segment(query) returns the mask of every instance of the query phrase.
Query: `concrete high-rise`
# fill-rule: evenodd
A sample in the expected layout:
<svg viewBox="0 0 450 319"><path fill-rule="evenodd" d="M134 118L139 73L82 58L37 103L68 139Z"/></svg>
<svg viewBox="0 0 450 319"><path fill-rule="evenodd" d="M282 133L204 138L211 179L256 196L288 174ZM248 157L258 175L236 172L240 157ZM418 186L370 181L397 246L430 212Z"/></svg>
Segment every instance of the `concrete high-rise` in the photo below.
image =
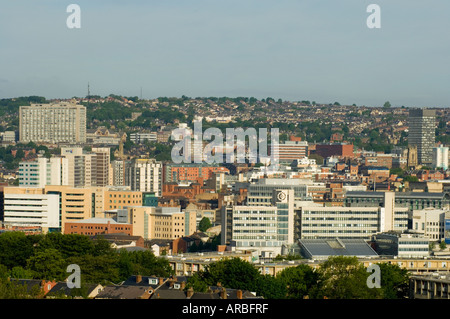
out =
<svg viewBox="0 0 450 319"><path fill-rule="evenodd" d="M65 102L60 103L44 104L32 104L29 106L20 106L19 111L19 141L23 143L34 142L59 143L82 143L86 142L86 107L81 105Z"/></svg>
<svg viewBox="0 0 450 319"><path fill-rule="evenodd" d="M130 186L133 191L149 192L153 192L157 197L162 195L162 162L158 161L154 159L133 159L135 160L126 163L126 168L125 175L126 183L125 181L126 186Z"/></svg>
<svg viewBox="0 0 450 319"><path fill-rule="evenodd" d="M80 147L61 147L61 156L67 158L68 168L69 173L68 178L68 185L75 187L89 187L94 186L99 187L108 186L110 179L110 148L92 148L92 152L86 152Z"/></svg>
<svg viewBox="0 0 450 319"><path fill-rule="evenodd" d="M48 158L40 156L30 161L23 161L19 163L19 186L26 187L43 187L46 185L68 185L68 162L67 158L61 157L54 157Z"/></svg>
<svg viewBox="0 0 450 319"><path fill-rule="evenodd" d="M409 125L408 144L412 146L417 146L418 164L432 164L432 151L435 144L436 115L435 110L418 108L409 110Z"/></svg>

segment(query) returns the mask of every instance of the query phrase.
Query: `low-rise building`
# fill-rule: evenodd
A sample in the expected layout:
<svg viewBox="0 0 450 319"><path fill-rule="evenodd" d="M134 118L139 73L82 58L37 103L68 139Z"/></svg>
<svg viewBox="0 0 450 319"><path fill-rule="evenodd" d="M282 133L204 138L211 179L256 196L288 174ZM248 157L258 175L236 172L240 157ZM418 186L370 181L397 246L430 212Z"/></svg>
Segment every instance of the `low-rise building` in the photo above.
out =
<svg viewBox="0 0 450 319"><path fill-rule="evenodd" d="M112 219L106 218L89 218L91 219L86 219L75 222L66 222L64 229L64 234L79 234L84 235L93 236L101 234L106 234L123 233L129 236L133 235L133 225L125 223L119 223Z"/></svg>
<svg viewBox="0 0 450 319"><path fill-rule="evenodd" d="M412 258L429 257L429 245L430 241L429 238L421 234L403 232L387 232L374 235L372 238L372 242L375 250L379 255L390 256L395 256L401 258Z"/></svg>

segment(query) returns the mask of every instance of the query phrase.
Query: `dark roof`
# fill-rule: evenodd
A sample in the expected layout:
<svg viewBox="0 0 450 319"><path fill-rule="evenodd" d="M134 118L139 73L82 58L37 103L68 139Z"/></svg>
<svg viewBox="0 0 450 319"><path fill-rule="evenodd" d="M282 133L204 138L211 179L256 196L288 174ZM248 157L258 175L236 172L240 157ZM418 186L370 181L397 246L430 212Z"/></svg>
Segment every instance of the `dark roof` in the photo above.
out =
<svg viewBox="0 0 450 319"><path fill-rule="evenodd" d="M62 294L66 296L70 296L74 297L81 296L83 292L87 292L85 293L90 294L93 290L97 288L99 286L96 284L87 284L86 286L81 288L82 289L81 291L76 289L75 290L68 287L66 282L57 282L55 286L48 292L47 296Z"/></svg>
<svg viewBox="0 0 450 319"><path fill-rule="evenodd" d="M99 299L140 299L148 297L149 298L151 292L148 287L142 286L126 286L122 285L120 286L107 286L94 298Z"/></svg>
<svg viewBox="0 0 450 319"><path fill-rule="evenodd" d="M231 299L235 300L238 299L238 291L242 291L242 299L262 299L262 297L256 297L254 294L247 290L233 289L229 288L225 288L226 297L227 298L222 298L222 290L225 289L221 287L211 286L210 286L207 292L194 292L194 294L188 299Z"/></svg>
<svg viewBox="0 0 450 319"><path fill-rule="evenodd" d="M29 291L30 291L36 286L40 288L42 288L42 284L43 282L42 280L34 279L19 279L11 278L11 282L17 282L18 284L26 286L28 292Z"/></svg>
<svg viewBox="0 0 450 319"><path fill-rule="evenodd" d="M129 277L122 283L122 286L133 286L150 287L154 289L155 289L160 286L160 277L152 276L143 276L133 275ZM162 278L163 282L164 281L168 280L168 278Z"/></svg>
<svg viewBox="0 0 450 319"><path fill-rule="evenodd" d="M113 240L118 241L134 241L138 240L142 238L142 236L133 236L123 233L114 233L110 234L98 234L93 237L96 238L102 238L109 241Z"/></svg>
<svg viewBox="0 0 450 319"><path fill-rule="evenodd" d="M163 239L150 239L152 240L148 240L144 241L150 246L157 244L159 246L167 246L171 244L173 240Z"/></svg>
<svg viewBox="0 0 450 319"><path fill-rule="evenodd" d="M322 256L324 257L329 256L351 256L364 257L369 256L374 257L379 256L364 239L347 239L331 238L329 239L299 239L299 244L307 258Z"/></svg>
<svg viewBox="0 0 450 319"><path fill-rule="evenodd" d="M151 299L186 299L186 294L184 291L177 289L170 289L172 290L164 289L158 289L152 294Z"/></svg>

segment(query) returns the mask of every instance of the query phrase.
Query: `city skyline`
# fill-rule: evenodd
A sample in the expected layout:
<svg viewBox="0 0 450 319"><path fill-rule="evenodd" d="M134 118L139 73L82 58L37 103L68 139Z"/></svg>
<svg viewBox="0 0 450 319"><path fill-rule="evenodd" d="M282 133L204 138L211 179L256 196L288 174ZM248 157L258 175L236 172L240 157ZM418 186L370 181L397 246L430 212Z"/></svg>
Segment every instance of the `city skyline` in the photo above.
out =
<svg viewBox="0 0 450 319"><path fill-rule="evenodd" d="M259 98L271 97L286 100L313 100L319 103L333 103L381 106L388 100L393 106L422 107L446 107L449 96L446 86L449 72L446 56L450 46L444 40L450 22L446 18L450 5L443 1L436 1L432 7L417 1L375 1L381 7L381 29L369 29L366 24L368 1L318 1L310 2L284 1L280 2L258 1L210 3L205 1L160 3L153 1L109 2L105 4L76 1L81 9L81 29L69 29L66 24L68 4L49 0L40 2L5 3L1 5L0 21L0 56L2 61L0 81L0 98L36 95L49 99L86 96L89 82L91 94L105 96L112 93L128 96L141 96L147 100L161 96L253 96Z"/></svg>

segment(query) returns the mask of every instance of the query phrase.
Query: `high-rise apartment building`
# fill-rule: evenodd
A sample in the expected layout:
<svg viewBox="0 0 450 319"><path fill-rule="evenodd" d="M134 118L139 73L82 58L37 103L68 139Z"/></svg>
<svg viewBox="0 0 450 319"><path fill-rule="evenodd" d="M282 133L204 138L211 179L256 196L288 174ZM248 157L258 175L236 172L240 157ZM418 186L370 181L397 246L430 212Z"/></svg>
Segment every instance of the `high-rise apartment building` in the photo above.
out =
<svg viewBox="0 0 450 319"><path fill-rule="evenodd" d="M61 156L67 158L68 166L68 185L75 187L89 187L94 186L99 187L108 186L110 178L110 148L92 148L91 152L86 152L80 147L61 147Z"/></svg>
<svg viewBox="0 0 450 319"><path fill-rule="evenodd" d="M409 110L409 123L408 144L412 146L417 146L417 155L419 164L432 164L432 150L435 144L436 114L435 110L418 108Z"/></svg>
<svg viewBox="0 0 450 319"><path fill-rule="evenodd" d="M125 184L125 161L123 160L115 160L111 162L111 168L112 178L111 185L118 186L124 186Z"/></svg>
<svg viewBox="0 0 450 319"><path fill-rule="evenodd" d="M20 106L19 111L19 141L23 143L31 142L64 143L84 143L86 140L86 107L77 104L65 102L60 103L42 104L32 104L29 106Z"/></svg>
<svg viewBox="0 0 450 319"><path fill-rule="evenodd" d="M148 192L153 192L157 196L162 196L162 162L158 161L154 159L135 159L127 163L125 178L126 180L125 184L131 187L131 190L135 191Z"/></svg>

